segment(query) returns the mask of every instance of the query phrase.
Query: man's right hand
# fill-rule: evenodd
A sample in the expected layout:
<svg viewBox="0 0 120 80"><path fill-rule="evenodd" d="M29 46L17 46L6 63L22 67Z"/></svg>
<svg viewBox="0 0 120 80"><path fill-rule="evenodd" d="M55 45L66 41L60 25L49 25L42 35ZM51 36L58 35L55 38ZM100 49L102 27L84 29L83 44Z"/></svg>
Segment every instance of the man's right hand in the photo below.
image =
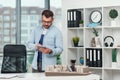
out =
<svg viewBox="0 0 120 80"><path fill-rule="evenodd" d="M47 48L40 44L37 44L36 47L37 50L43 52L45 52L43 51Z"/></svg>
<svg viewBox="0 0 120 80"><path fill-rule="evenodd" d="M40 46L43 46L40 44L36 44L35 48L38 50L39 50Z"/></svg>

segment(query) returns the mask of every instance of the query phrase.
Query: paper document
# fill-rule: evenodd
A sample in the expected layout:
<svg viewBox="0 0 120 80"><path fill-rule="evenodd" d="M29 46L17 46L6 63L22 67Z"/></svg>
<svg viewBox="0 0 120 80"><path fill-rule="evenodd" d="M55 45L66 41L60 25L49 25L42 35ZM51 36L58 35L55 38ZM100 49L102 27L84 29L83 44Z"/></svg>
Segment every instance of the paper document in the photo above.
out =
<svg viewBox="0 0 120 80"><path fill-rule="evenodd" d="M17 77L20 78L24 78L26 76L23 74L0 74L0 79L8 79Z"/></svg>
<svg viewBox="0 0 120 80"><path fill-rule="evenodd" d="M7 79L17 77L17 75L15 74L0 74L0 79Z"/></svg>

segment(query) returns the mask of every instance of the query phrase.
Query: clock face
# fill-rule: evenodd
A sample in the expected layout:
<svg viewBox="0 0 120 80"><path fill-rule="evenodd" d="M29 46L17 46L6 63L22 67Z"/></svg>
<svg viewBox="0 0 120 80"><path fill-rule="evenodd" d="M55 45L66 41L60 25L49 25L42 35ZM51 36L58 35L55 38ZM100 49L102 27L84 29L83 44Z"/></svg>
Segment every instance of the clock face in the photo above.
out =
<svg viewBox="0 0 120 80"><path fill-rule="evenodd" d="M90 16L90 20L95 23L99 23L101 21L102 17L102 15L100 11L98 11L96 10L92 12Z"/></svg>

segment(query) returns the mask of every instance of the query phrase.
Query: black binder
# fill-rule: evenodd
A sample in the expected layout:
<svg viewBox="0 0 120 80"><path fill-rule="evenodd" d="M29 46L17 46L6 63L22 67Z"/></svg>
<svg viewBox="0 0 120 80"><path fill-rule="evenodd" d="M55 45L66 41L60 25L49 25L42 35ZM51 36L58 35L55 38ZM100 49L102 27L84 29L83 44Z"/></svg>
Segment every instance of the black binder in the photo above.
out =
<svg viewBox="0 0 120 80"><path fill-rule="evenodd" d="M70 27L71 27L71 10L68 10L67 13L67 26Z"/></svg>
<svg viewBox="0 0 120 80"><path fill-rule="evenodd" d="M90 48L86 48L86 65L90 67L102 67L102 49L96 49Z"/></svg>
<svg viewBox="0 0 120 80"><path fill-rule="evenodd" d="M96 57L96 51L98 50L94 49L93 50L93 67L97 67L97 59L96 61L97 57L96 59L97 55Z"/></svg>
<svg viewBox="0 0 120 80"><path fill-rule="evenodd" d="M71 27L74 27L74 10L69 11L71 12L71 17L70 15L71 18L70 23Z"/></svg>
<svg viewBox="0 0 120 80"><path fill-rule="evenodd" d="M75 10L74 11L74 18L73 16L74 20L74 27L79 27L79 25L81 18L81 11Z"/></svg>
<svg viewBox="0 0 120 80"><path fill-rule="evenodd" d="M98 50L97 51L97 67L102 67L102 50L100 49Z"/></svg>
<svg viewBox="0 0 120 80"><path fill-rule="evenodd" d="M86 48L86 65L89 66L90 57L89 52L88 48L87 50Z"/></svg>
<svg viewBox="0 0 120 80"><path fill-rule="evenodd" d="M93 53L91 48L89 52L90 58L89 66L92 67L93 67Z"/></svg>
<svg viewBox="0 0 120 80"><path fill-rule="evenodd" d="M79 23L81 19L81 11L79 11L75 9L70 9L72 10L68 10L67 13L67 26L70 27L79 27Z"/></svg>

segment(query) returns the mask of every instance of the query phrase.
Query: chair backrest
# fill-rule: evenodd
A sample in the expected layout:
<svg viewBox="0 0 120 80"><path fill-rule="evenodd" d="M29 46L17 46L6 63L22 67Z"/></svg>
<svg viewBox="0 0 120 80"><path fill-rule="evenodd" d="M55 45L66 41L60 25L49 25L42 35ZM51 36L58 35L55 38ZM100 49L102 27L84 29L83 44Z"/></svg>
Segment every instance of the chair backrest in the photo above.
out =
<svg viewBox="0 0 120 80"><path fill-rule="evenodd" d="M14 44L8 44L4 46L4 50L3 51L4 55L3 56L3 60L2 64L1 73L23 73L27 71L26 68L26 59L27 61L26 47L25 46L21 44L22 45Z"/></svg>

